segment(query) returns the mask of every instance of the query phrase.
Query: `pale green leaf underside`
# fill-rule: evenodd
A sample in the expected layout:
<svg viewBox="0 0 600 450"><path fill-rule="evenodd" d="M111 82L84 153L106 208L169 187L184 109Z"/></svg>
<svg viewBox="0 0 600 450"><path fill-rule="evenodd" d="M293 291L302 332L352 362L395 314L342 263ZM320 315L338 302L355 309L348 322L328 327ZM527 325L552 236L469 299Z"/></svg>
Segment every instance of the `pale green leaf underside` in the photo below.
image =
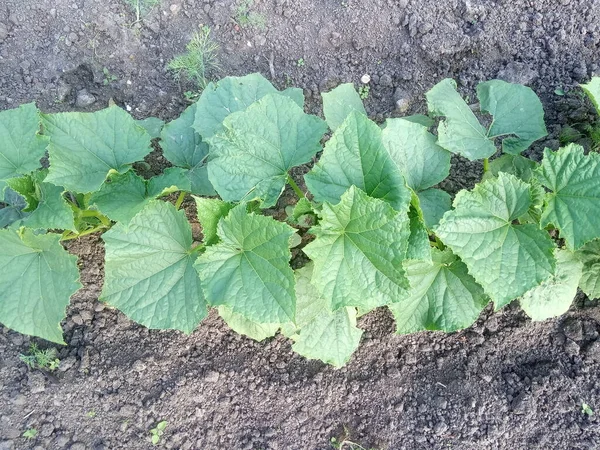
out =
<svg viewBox="0 0 600 450"><path fill-rule="evenodd" d="M21 220L27 217L30 214L24 211L27 205L25 198L10 188L5 188L4 197L2 201L4 204L0 211L0 228L5 228L17 223Z"/></svg>
<svg viewBox="0 0 600 450"><path fill-rule="evenodd" d="M577 292L578 284L582 274L583 263L579 260L575 254L567 250L555 249L556 265L554 274L548 279L544 281L539 285L528 291L521 297L520 302L522 308L533 321L540 321L559 316L567 312Z"/></svg>
<svg viewBox="0 0 600 450"><path fill-rule="evenodd" d="M47 143L47 139L39 135L40 125L40 115L34 103L22 105L15 109L0 111L0 181L26 174L40 167L40 159L44 156Z"/></svg>
<svg viewBox="0 0 600 450"><path fill-rule="evenodd" d="M362 100L356 91L353 83L346 83L340 85L328 92L322 93L323 103L323 112L327 123L330 129L334 131L340 126L351 112L355 111L366 116L366 112Z"/></svg>
<svg viewBox="0 0 600 450"><path fill-rule="evenodd" d="M245 204L241 204L231 210L227 216L219 221L217 232L220 242L207 248L205 253L198 258L196 265L207 300L212 306L227 305L235 314L240 314L250 320L264 324L294 321L295 300L293 271L289 265L291 255L288 245L290 237L294 232L293 228L270 217L247 213Z"/></svg>
<svg viewBox="0 0 600 450"><path fill-rule="evenodd" d="M219 314L231 329L237 333L245 335L256 341L261 341L276 334L280 327L280 324L276 323L270 323L262 324L249 320L243 315L235 313L228 307L222 304L218 309Z"/></svg>
<svg viewBox="0 0 600 450"><path fill-rule="evenodd" d="M64 186L66 190L83 193L97 191L111 171L123 173L129 170L131 164L144 158L150 151L151 138L145 130L137 124L129 114L117 106L112 107L92 113L72 112L42 115L44 133L51 140L48 147L50 162L50 170L46 181L57 185Z"/></svg>
<svg viewBox="0 0 600 450"><path fill-rule="evenodd" d="M275 204L286 184L289 170L293 167L309 162L320 149L320 141L326 129L325 123L316 116L307 115L295 102L286 97L276 94L266 96L243 111L229 115L223 123L225 131L209 139L211 153L208 168L209 179L222 199L226 201L263 200L263 207L269 207Z"/></svg>
<svg viewBox="0 0 600 450"><path fill-rule="evenodd" d="M514 84L499 80L492 80L478 84L477 93L480 102L481 110L489 112L494 119L488 131L488 137L506 136L502 142L502 148L505 153L518 154L526 149L535 141L545 136L547 132L544 122L544 112L542 104L536 94L529 87L518 84Z"/></svg>
<svg viewBox="0 0 600 450"><path fill-rule="evenodd" d="M193 127L205 140L224 130L222 125L225 118L232 113L245 110L248 106L269 94L279 94L291 98L299 107L303 108L304 98L301 89L291 88L281 92L277 91L259 72L241 77L227 77L216 83L212 82L206 87L197 103L197 109Z"/></svg>
<svg viewBox="0 0 600 450"><path fill-rule="evenodd" d="M600 154L594 153L584 154L584 150L580 145L572 144L555 152L546 148L542 163L536 172L537 179L547 188L552 191L547 194L541 220L542 227L552 224L560 230L561 237L565 239L568 248L574 250L578 249L587 242L600 237Z"/></svg>
<svg viewBox="0 0 600 450"><path fill-rule="evenodd" d="M482 288L467 271L467 267L447 248L444 252L432 248L432 262L418 261L405 261L404 265L411 287L407 295L398 302L389 306L395 317L397 325L396 329L399 334L418 332L424 330L438 330L450 332L465 328L473 324L489 301Z"/></svg>
<svg viewBox="0 0 600 450"><path fill-rule="evenodd" d="M318 359L326 363L339 367L347 363L351 356L358 347L362 333L360 329L356 327L356 309L348 307L333 312L329 310L327 303L311 283L313 265L310 264L296 271L296 290L297 300L296 323L299 330L293 337L295 341L292 347L294 351L309 359Z"/></svg>
<svg viewBox="0 0 600 450"><path fill-rule="evenodd" d="M431 187L441 182L449 175L451 153L436 144L436 137L428 132L427 127L404 119L388 119L382 132L382 140L392 159L398 166L405 179L408 186L416 191L421 191Z"/></svg>
<svg viewBox="0 0 600 450"><path fill-rule="evenodd" d="M420 214L415 206L411 205L408 214L410 222L410 234L407 251L406 259L413 260L431 261L431 248L427 229Z"/></svg>
<svg viewBox="0 0 600 450"><path fill-rule="evenodd" d="M219 220L223 217L225 217L234 206L233 204L225 202L219 199L213 199L197 197L194 197L196 204L198 218L202 227L203 241L205 245L212 245L218 241L217 230Z"/></svg>
<svg viewBox="0 0 600 450"><path fill-rule="evenodd" d="M381 136L381 129L364 115L355 111L349 114L345 121L334 133L326 145L323 153L319 161L310 172L305 175L305 181L309 190L317 201L322 202L337 203L345 192L352 186L356 186L372 197L387 200L397 211L407 211L411 196L399 169L391 159L383 144Z"/></svg>
<svg viewBox="0 0 600 450"><path fill-rule="evenodd" d="M470 273L492 299L496 308L500 308L550 277L554 271L555 261L553 255L554 244L546 232L534 224L514 225L513 221L528 211L531 204L531 195L529 185L508 174L500 173L498 178L482 182L469 192L463 190L455 197L454 210L447 212L434 232L465 262Z"/></svg>
<svg viewBox="0 0 600 450"><path fill-rule="evenodd" d="M175 329L190 333L207 314L206 304L201 290L200 281L193 266L196 257L195 253L191 253L192 238L190 226L183 211L177 211L172 204L160 201L153 201L127 224L119 223L103 235L106 251L105 282L100 299L117 308L133 320L149 328L160 329Z"/></svg>
<svg viewBox="0 0 600 450"><path fill-rule="evenodd" d="M579 283L579 286L584 293L591 299L600 298L600 240L594 240L584 245L577 253L578 257L583 262L582 276Z"/></svg>
<svg viewBox="0 0 600 450"><path fill-rule="evenodd" d="M452 200L450 195L446 192L439 189L431 188L423 191L417 192L421 209L423 214L425 224L428 229L433 229L440 221L445 213L451 209L452 205Z"/></svg>
<svg viewBox="0 0 600 450"><path fill-rule="evenodd" d="M310 230L317 238L304 248L304 252L314 261L314 270L312 282L318 290L330 303L332 311L347 306L359 307L363 312L397 301L405 292L408 287L408 282L401 265L406 256L407 246L410 232L407 214L394 211L386 202L369 197L357 187L351 187L342 197L338 205L324 204L320 224Z"/></svg>
<svg viewBox="0 0 600 450"><path fill-rule="evenodd" d="M36 336L57 343L64 343L60 323L65 317L65 312L71 296L81 287L76 257L68 254L59 242L60 236L56 234L34 235L32 231L24 229L22 236L11 230L0 230L0 273L0 322L6 326L21 333Z"/></svg>
<svg viewBox="0 0 600 450"><path fill-rule="evenodd" d="M208 179L208 174L206 166L206 161L208 156L209 150L208 144L202 140L201 136L192 128L195 119L197 107L197 103L190 106L183 112L181 116L165 125L162 130L160 135L163 154L166 159L176 166L187 169L186 175L189 179L191 183L190 192L196 195L205 195L210 196L215 195L215 191Z"/></svg>
<svg viewBox="0 0 600 450"><path fill-rule="evenodd" d="M595 107L599 115L600 113L600 77L592 77L589 83L580 85L590 99Z"/></svg>

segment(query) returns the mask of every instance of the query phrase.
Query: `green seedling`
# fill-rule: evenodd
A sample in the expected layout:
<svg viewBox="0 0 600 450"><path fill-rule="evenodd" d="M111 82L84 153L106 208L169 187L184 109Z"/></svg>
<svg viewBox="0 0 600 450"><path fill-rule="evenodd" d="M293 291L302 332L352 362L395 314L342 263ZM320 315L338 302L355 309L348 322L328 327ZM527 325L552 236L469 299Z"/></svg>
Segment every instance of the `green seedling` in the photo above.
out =
<svg viewBox="0 0 600 450"><path fill-rule="evenodd" d="M303 67L305 66L305 62L304 58L299 58L296 62L296 66L299 67Z"/></svg>
<svg viewBox="0 0 600 450"><path fill-rule="evenodd" d="M361 99L364 100L368 98L369 96L370 90L370 86L368 85L362 85L364 86L360 86L358 92Z"/></svg>
<svg viewBox="0 0 600 450"><path fill-rule="evenodd" d="M589 417L590 417L594 415L594 412L592 408L586 403L582 403L582 407L581 412Z"/></svg>
<svg viewBox="0 0 600 450"><path fill-rule="evenodd" d="M41 349L38 348L37 344L32 343L27 354L20 354L19 359L32 369L41 369L51 371L55 371L60 366L60 361L57 357L57 352L55 348Z"/></svg>
<svg viewBox="0 0 600 450"><path fill-rule="evenodd" d="M208 83L208 75L221 69L218 60L218 53L219 47L217 43L212 40L210 27L204 26L200 31L195 33L186 47L186 52L173 58L166 67L173 72L177 78L185 78L195 83L202 90Z"/></svg>
<svg viewBox="0 0 600 450"><path fill-rule="evenodd" d="M31 440L36 438L38 434L38 430L34 428L29 428L24 432L22 436L26 439Z"/></svg>
<svg viewBox="0 0 600 450"><path fill-rule="evenodd" d="M109 68L104 67L103 70L104 77L103 82L104 86L109 85L109 84L118 80L118 77L110 73L111 72L107 69Z"/></svg>
<svg viewBox="0 0 600 450"><path fill-rule="evenodd" d="M241 28L252 27L262 31L266 31L266 16L251 10L254 4L254 0L241 0L237 5L233 21Z"/></svg>
<svg viewBox="0 0 600 450"><path fill-rule="evenodd" d="M160 3L160 0L124 0L133 10L135 14L136 19L134 23L140 22L144 16L148 14L152 9Z"/></svg>
<svg viewBox="0 0 600 450"><path fill-rule="evenodd" d="M159 442L162 436L163 435L168 423L165 421L160 421L156 426L156 427L150 430L151 437L151 441L153 445L157 445Z"/></svg>

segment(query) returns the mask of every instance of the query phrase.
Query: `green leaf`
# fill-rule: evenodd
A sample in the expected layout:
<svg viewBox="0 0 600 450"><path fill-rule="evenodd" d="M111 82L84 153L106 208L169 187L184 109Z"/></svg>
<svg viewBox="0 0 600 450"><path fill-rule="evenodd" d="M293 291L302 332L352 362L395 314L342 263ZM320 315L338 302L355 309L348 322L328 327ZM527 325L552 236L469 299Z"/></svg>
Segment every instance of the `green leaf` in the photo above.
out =
<svg viewBox="0 0 600 450"><path fill-rule="evenodd" d="M299 107L303 109L304 98L300 89L292 88L279 93L261 74L255 73L240 77L227 77L216 83L212 82L204 89L200 98L197 103L196 115L193 127L205 140L223 131L223 123L226 117L235 112L244 110L253 103L270 94L279 94L293 100Z"/></svg>
<svg viewBox="0 0 600 450"><path fill-rule="evenodd" d="M110 172L124 173L129 170L131 164L144 158L150 151L151 138L145 130L136 124L134 119L126 112L115 105L106 109L91 113L82 113L74 112L42 115L44 133L51 139L48 147L50 163L50 170L46 181L58 185L64 186L66 190L84 193L98 190Z"/></svg>
<svg viewBox="0 0 600 450"><path fill-rule="evenodd" d="M565 239L568 248L574 250L578 249L587 242L600 237L600 171L600 154L596 153L584 154L584 149L580 146L573 143L555 152L545 148L543 162L536 172L536 176L541 183L552 192L547 194L541 221L541 227L552 225L560 230L561 237Z"/></svg>
<svg viewBox="0 0 600 450"><path fill-rule="evenodd" d="M154 117L149 117L142 120L136 120L137 125L145 129L149 136L153 139L160 137L162 128L165 124L164 120Z"/></svg>
<svg viewBox="0 0 600 450"><path fill-rule="evenodd" d="M39 135L40 125L39 112L34 103L22 105L18 108L4 111L0 111L0 180L15 178L33 171L41 167L40 160L45 154L48 139Z"/></svg>
<svg viewBox="0 0 600 450"><path fill-rule="evenodd" d="M321 294L330 302L332 311L347 306L355 306L366 312L374 308L397 301L405 292L408 287L408 282L401 265L406 256L410 230L407 214L394 211L390 205L383 201L370 197L353 185L342 197L340 203L336 205L324 203L322 213L322 219L318 225L310 230L317 238L305 247L304 251L314 262L313 283Z"/></svg>
<svg viewBox="0 0 600 450"><path fill-rule="evenodd" d="M172 167L164 170L162 174L153 177L147 180L147 196L154 198L170 194L179 191L191 192L191 184L188 177L188 173L185 169L178 167Z"/></svg>
<svg viewBox="0 0 600 450"><path fill-rule="evenodd" d="M539 164L528 158L519 155L505 154L500 157L495 159L489 163L489 170L487 173L496 178L500 172L509 173L526 182L530 182L533 176L534 171Z"/></svg>
<svg viewBox="0 0 600 450"><path fill-rule="evenodd" d="M333 312L328 309L327 303L310 282L313 268L310 264L296 271L296 285L297 307L296 317L299 330L293 338L295 342L292 346L293 350L306 358L317 359L329 364L340 367L347 363L351 356L358 347L362 333L360 329L356 327L356 309L348 307Z"/></svg>
<svg viewBox="0 0 600 450"><path fill-rule="evenodd" d="M488 139L487 131L479 122L469 107L456 90L456 82L451 79L444 79L436 85L426 94L429 111L435 116L445 116L445 120L440 122L438 128L438 145L452 152L459 154L471 160L487 158L496 153L496 146Z"/></svg>
<svg viewBox="0 0 600 450"><path fill-rule="evenodd" d="M206 162L209 151L208 144L202 140L201 136L192 128L195 119L197 108L197 104L193 104L184 111L180 117L170 122L163 127L161 134L161 145L164 157L174 165L183 168L187 170L186 176L188 177L191 183L191 193L198 195L204 195L211 196L217 194L208 179Z"/></svg>
<svg viewBox="0 0 600 450"><path fill-rule="evenodd" d="M428 116L421 114L414 114L416 115L406 116L401 119L414 123L419 124L429 129L430 128L435 124L434 120Z"/></svg>
<svg viewBox="0 0 600 450"><path fill-rule="evenodd" d="M293 271L289 265L291 255L288 245L290 237L294 232L293 228L270 217L247 213L245 204L240 204L231 210L227 216L219 221L217 234L221 241L207 248L205 253L200 256L196 263L203 289L209 304L214 306L227 305L233 312L241 315L252 321L264 324L294 321L295 300Z"/></svg>
<svg viewBox="0 0 600 450"><path fill-rule="evenodd" d="M512 222L528 211L531 204L531 193L529 185L509 174L500 173L498 178L482 182L471 191L460 191L454 201L454 210L447 212L440 223L434 231L468 267L470 273L493 300L497 309L502 307L544 281L554 273L555 261L553 255L554 244L546 232L534 224L516 225Z"/></svg>
<svg viewBox="0 0 600 450"><path fill-rule="evenodd" d="M346 83L338 86L329 92L322 93L323 103L323 112L330 130L334 131L342 124L350 113L355 111L366 116L366 112L362 100L356 91L353 83Z"/></svg>
<svg viewBox="0 0 600 450"><path fill-rule="evenodd" d="M211 156L208 166L209 178L222 199L226 201L242 201L260 199L264 201L263 207L269 207L275 204L286 184L289 170L293 167L309 162L321 148L320 141L326 129L325 123L317 117L305 114L301 108L288 98L280 95L267 95L243 111L229 115L223 123L226 131L213 137L209 141L211 148Z"/></svg>
<svg viewBox="0 0 600 450"><path fill-rule="evenodd" d="M450 332L468 327L474 323L489 301L482 288L469 274L464 263L447 249L443 251L432 249L432 261L405 261L404 266L411 285L408 295L396 303L389 306L395 317L397 325L396 331L401 334L410 333L426 330L438 330Z"/></svg>
<svg viewBox="0 0 600 450"><path fill-rule="evenodd" d="M281 325L278 323L270 323L262 324L249 320L243 315L235 313L228 307L222 304L218 309L219 314L231 329L237 333L245 335L257 341L261 341L276 334Z"/></svg>
<svg viewBox="0 0 600 450"><path fill-rule="evenodd" d="M39 337L57 343L64 343L60 323L66 316L65 311L71 296L82 287L77 266L77 257L68 254L59 241L61 235L53 234L36 235L30 230L24 229L20 233L10 230L0 230L0 270L2 274L0 278L0 322L9 328L21 333Z"/></svg>
<svg viewBox="0 0 600 450"><path fill-rule="evenodd" d="M422 211L425 223L428 229L433 229L440 221L445 213L451 209L451 196L444 191L432 188L416 193L419 199L420 207Z"/></svg>
<svg viewBox="0 0 600 450"><path fill-rule="evenodd" d="M196 204L198 218L202 227L202 232L204 237L203 241L205 245L210 245L215 244L218 240L217 230L220 219L227 216L227 215L234 205L218 199L213 199L194 197Z"/></svg>
<svg viewBox="0 0 600 450"><path fill-rule="evenodd" d="M44 229L75 230L73 210L64 197L64 188L45 182L47 175L47 170L42 170L18 179L14 179L8 180L9 185L20 194L24 196L28 203L27 211L32 211L28 216L21 221L20 225L37 230Z"/></svg>
<svg viewBox="0 0 600 450"><path fill-rule="evenodd" d="M4 228L16 223L25 218L30 214L24 211L27 205L27 204L23 196L22 196L10 188L6 188L3 200L4 205L0 210L0 228Z"/></svg>
<svg viewBox="0 0 600 450"><path fill-rule="evenodd" d="M577 292L577 288L582 274L583 263L579 260L575 254L567 250L555 249L556 264L555 271L551 277L532 289L528 291L521 297L520 302L522 308L533 321L542 321L552 317L557 317L567 312Z"/></svg>
<svg viewBox="0 0 600 450"><path fill-rule="evenodd" d="M589 98L593 104L597 111L600 115L600 77L593 77L589 83L580 85Z"/></svg>
<svg viewBox="0 0 600 450"><path fill-rule="evenodd" d="M335 132L326 145L323 153L319 161L310 172L305 175L306 185L317 201L322 202L337 203L345 192L352 186L356 186L372 197L385 200L399 211L407 211L411 195L399 170L383 145L380 128L361 113L352 112Z"/></svg>
<svg viewBox="0 0 600 450"><path fill-rule="evenodd" d="M436 144L436 137L427 131L427 127L402 119L387 119L386 125L382 132L382 140L392 159L398 166L405 179L408 186L416 191L421 191L433 186L444 180L449 175L451 153Z"/></svg>
<svg viewBox="0 0 600 450"><path fill-rule="evenodd" d="M536 94L529 87L517 84L513 84L500 80L492 80L478 84L477 93L482 111L490 112L494 119L487 133L489 139L506 135L502 142L502 148L505 153L518 154L526 149L535 141L547 135L547 131L544 122L544 112L542 104Z"/></svg>
<svg viewBox="0 0 600 450"><path fill-rule="evenodd" d="M416 207L411 204L408 214L410 222L410 234L407 251L406 259L413 260L418 260L431 261L431 247L429 243L429 235L421 215Z"/></svg>
<svg viewBox="0 0 600 450"><path fill-rule="evenodd" d="M582 276L579 282L579 286L584 293L591 299L600 298L600 240L594 240L584 245L576 254L583 263Z"/></svg>
<svg viewBox="0 0 600 450"><path fill-rule="evenodd" d="M159 201L153 201L132 219L129 224L119 223L103 235L106 253L105 274L105 282L100 299L117 308L133 320L149 328L160 329L175 329L190 333L207 314L206 304L201 289L199 280L193 266L197 254L191 250L192 240L191 229L183 211L177 211L172 204Z"/></svg>

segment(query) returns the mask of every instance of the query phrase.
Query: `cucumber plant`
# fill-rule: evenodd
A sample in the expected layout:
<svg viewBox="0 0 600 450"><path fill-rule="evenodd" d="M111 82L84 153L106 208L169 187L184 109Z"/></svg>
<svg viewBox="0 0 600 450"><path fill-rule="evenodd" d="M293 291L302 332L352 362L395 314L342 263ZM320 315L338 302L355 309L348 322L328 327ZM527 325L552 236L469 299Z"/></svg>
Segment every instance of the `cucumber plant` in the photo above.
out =
<svg viewBox="0 0 600 450"><path fill-rule="evenodd" d="M398 334L437 329L448 333L470 326L490 301L498 309L517 299L531 319L540 320L566 313L579 286L589 297L600 297L600 155L571 144L556 151L546 149L539 164L521 155L532 143L546 135L541 102L530 88L497 80L483 82L476 88L482 113L476 116L457 91L455 81L444 79L426 94L430 115L389 119L381 126L368 119L359 95L349 83L323 94L325 120L305 113L302 90L294 88L278 91L263 77L256 74L228 78L209 84L197 101L167 125L155 119L138 122L116 105L94 113L41 114L32 103L0 113L0 177L3 207L0 213L0 323L17 331L63 344L61 325L70 297L81 288L76 257L66 252L63 242L101 231L105 247L105 279L100 299L146 327L192 332L213 308L235 330L259 341L280 332L292 340L295 352L338 366L347 363L363 335L356 318L378 307L389 307L396 320ZM473 189L460 191L454 198L437 187L449 174L452 152L471 160L484 159L484 177ZM172 166L149 180L137 175L132 165L149 154L153 137ZM193 195L204 238L195 243L182 203L187 194ZM318 159L301 184L291 176L292 169ZM299 200L283 205L280 196L289 185ZM584 87L597 106L599 82L595 80ZM285 209L287 220L275 220L272 208ZM42 168L39 160L48 154L49 168ZM163 197L180 193L174 205Z"/></svg>

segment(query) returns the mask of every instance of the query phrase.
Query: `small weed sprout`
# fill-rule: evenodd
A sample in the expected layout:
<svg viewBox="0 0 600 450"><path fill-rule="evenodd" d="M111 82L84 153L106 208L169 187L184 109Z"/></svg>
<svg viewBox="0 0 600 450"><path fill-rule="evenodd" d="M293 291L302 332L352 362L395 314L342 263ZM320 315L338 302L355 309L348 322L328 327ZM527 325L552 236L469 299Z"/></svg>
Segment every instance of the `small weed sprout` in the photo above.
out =
<svg viewBox="0 0 600 450"><path fill-rule="evenodd" d="M296 66L299 67L301 67L305 66L305 62L304 58L299 58L296 62Z"/></svg>
<svg viewBox="0 0 600 450"><path fill-rule="evenodd" d="M91 410L87 412L86 415L88 418L92 418L96 417L96 413L97 414L95 410Z"/></svg>
<svg viewBox="0 0 600 450"><path fill-rule="evenodd" d="M593 410L587 403L582 403L582 414L584 414L590 417L594 415L594 411Z"/></svg>
<svg viewBox="0 0 600 450"><path fill-rule="evenodd" d="M103 71L104 77L103 83L105 86L109 84L118 80L118 77L110 73L110 72L107 67L103 67Z"/></svg>
<svg viewBox="0 0 600 450"><path fill-rule="evenodd" d="M24 432L22 436L27 439L30 440L37 438L38 430L34 428L29 428Z"/></svg>
<svg viewBox="0 0 600 450"><path fill-rule="evenodd" d="M161 437L164 433L165 428L166 429L168 422L163 420L158 423L155 428L151 429L150 431L151 437L151 441L153 445L157 445L159 442Z"/></svg>
<svg viewBox="0 0 600 450"><path fill-rule="evenodd" d="M37 344L32 343L27 354L20 354L19 359L32 369L42 369L50 371L54 371L59 367L60 361L57 357L57 353L56 349L52 348L42 350L37 347Z"/></svg>
<svg viewBox="0 0 600 450"><path fill-rule="evenodd" d="M130 5L133 9L136 16L136 20L133 24L140 22L143 17L151 11L154 7L160 3L160 0L125 0L126 3Z"/></svg>
<svg viewBox="0 0 600 450"><path fill-rule="evenodd" d="M207 76L211 72L220 69L217 57L217 53L219 48L218 44L213 41L210 35L211 31L209 26L204 26L200 31L195 33L186 47L186 53L176 56L168 63L167 68L174 72L176 78L184 77L195 83L202 89L208 84Z"/></svg>
<svg viewBox="0 0 600 450"><path fill-rule="evenodd" d="M364 86L360 86L358 92L361 99L364 100L368 98L369 96L370 90L370 86L368 85L362 85Z"/></svg>
<svg viewBox="0 0 600 450"><path fill-rule="evenodd" d="M266 31L266 20L265 16L259 13L250 10L254 3L254 0L242 0L238 3L235 14L234 21L238 26L242 28L249 27L253 27L261 31Z"/></svg>

